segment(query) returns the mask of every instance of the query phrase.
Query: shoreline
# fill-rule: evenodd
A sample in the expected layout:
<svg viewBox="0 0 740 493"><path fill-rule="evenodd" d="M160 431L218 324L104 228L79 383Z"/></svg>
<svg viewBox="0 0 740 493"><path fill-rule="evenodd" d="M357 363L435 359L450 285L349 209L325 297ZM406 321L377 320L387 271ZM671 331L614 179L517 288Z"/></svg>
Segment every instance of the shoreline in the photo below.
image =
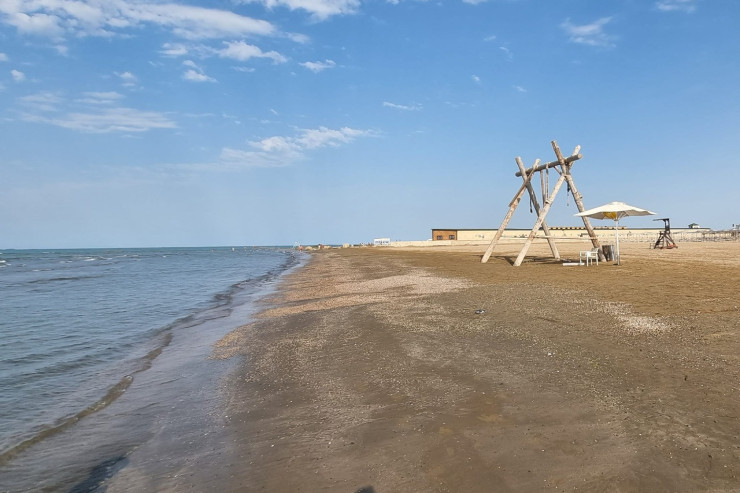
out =
<svg viewBox="0 0 740 493"><path fill-rule="evenodd" d="M80 410L47 425L37 426L38 433L0 454L0 491L98 491L173 491L186 484L197 484L200 471L220 468L222 443L226 442L219 383L237 364L236 360L214 360L209 358L213 343L257 314L260 299L273 293L280 278L294 271L306 261L306 255L289 252L268 258L269 262L240 264L243 279L227 284L223 280L236 278L241 270L231 267L220 279L224 288L210 296L201 296L202 304L153 331L150 337L136 343L134 349L152 347L139 358L120 358L121 364L109 366L115 370L132 361L124 374L89 405L80 399ZM190 270L189 276L205 286L207 281ZM113 331L118 325L112 320L108 330Z"/></svg>
<svg viewBox="0 0 740 493"><path fill-rule="evenodd" d="M622 266L568 267L542 259L512 269L504 252L496 252L488 264L481 264L478 249L351 249L317 252L308 264L288 277L256 320L224 337L213 351L216 357L242 356L238 368L223 382L231 441L225 453L237 463L213 477L225 490L308 491L526 491L545 487L593 490L696 491L737 489L740 470L738 378L740 335L737 325L740 285L739 245L683 245L670 252L625 247Z"/></svg>

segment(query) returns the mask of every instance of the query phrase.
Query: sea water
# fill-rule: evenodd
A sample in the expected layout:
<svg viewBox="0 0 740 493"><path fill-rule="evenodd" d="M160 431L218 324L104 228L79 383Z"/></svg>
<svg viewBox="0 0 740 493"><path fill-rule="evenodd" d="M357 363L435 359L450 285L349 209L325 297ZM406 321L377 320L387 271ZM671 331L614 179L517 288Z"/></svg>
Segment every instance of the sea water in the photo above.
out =
<svg viewBox="0 0 740 493"><path fill-rule="evenodd" d="M248 322L255 309L255 301L270 291L281 274L302 263L306 256L290 249L249 247L185 248L3 251L0 255L0 491L95 491L136 456L144 476L148 457L168 461L170 468L181 468L181 463L204 455L208 441L196 437L217 436L219 407L218 384L230 363L209 359L212 344L231 330Z"/></svg>

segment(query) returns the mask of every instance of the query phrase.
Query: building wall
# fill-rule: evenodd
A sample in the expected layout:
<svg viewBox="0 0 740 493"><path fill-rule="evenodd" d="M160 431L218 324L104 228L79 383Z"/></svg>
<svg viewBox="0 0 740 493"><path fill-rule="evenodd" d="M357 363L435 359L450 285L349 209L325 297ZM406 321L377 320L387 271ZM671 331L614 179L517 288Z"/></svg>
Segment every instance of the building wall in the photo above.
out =
<svg viewBox="0 0 740 493"><path fill-rule="evenodd" d="M459 239L458 236L458 230L452 229L432 229L432 240L436 241L445 240L455 240Z"/></svg>
<svg viewBox="0 0 740 493"><path fill-rule="evenodd" d="M456 241L467 242L491 241L498 230L482 229L432 229L432 240L437 241L440 235L444 241L449 240L452 235ZM655 242L663 228L649 228L631 229L620 225L619 230L620 241ZM584 227L551 227L550 233L553 238L584 239L588 241L589 235ZM708 228L672 228L672 236L675 241L690 241L699 239L710 231ZM615 230L613 226L594 226L595 235L601 240L608 241L615 241ZM530 233L531 229L507 229L502 233L502 238L526 238ZM540 238L544 237L544 233L541 229L536 236Z"/></svg>

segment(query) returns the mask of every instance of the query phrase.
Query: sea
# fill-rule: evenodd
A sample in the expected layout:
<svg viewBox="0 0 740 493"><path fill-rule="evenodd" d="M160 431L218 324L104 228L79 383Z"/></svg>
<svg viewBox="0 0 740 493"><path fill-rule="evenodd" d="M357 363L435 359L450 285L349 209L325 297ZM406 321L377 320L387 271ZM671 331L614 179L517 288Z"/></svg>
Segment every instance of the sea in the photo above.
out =
<svg viewBox="0 0 740 493"><path fill-rule="evenodd" d="M45 250L3 250L0 254L0 492L50 491L79 492L105 491L110 480L135 459L141 467L142 488L146 488L146 474L187 469L186 465L218 449L224 410L219 384L237 362L210 358L213 344L230 331L249 322L256 315L258 301L273 292L282 276L306 262L308 255L290 248L246 247L221 247L213 248L161 248Z"/></svg>

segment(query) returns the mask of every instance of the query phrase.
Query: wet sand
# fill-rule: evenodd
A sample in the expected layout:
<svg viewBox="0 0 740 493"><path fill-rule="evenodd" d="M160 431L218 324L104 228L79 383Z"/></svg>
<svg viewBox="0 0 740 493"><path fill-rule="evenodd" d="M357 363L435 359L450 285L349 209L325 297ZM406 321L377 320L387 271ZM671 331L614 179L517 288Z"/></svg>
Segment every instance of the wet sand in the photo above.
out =
<svg viewBox="0 0 740 493"><path fill-rule="evenodd" d="M223 489L244 491L415 492L423 491L488 492L556 490L607 491L740 491L740 243L682 243L677 250L651 250L647 244L622 244L622 266L565 267L546 258L546 245L537 245L519 269L510 265L519 247L502 245L486 265L479 262L485 247L406 249L376 248L317 251L310 263L285 281L280 294L270 299L258 320L229 334L216 346L214 357L242 356L241 367L223 383L230 439L228 477L215 478ZM574 258L589 245L571 242L559 246L564 256Z"/></svg>

